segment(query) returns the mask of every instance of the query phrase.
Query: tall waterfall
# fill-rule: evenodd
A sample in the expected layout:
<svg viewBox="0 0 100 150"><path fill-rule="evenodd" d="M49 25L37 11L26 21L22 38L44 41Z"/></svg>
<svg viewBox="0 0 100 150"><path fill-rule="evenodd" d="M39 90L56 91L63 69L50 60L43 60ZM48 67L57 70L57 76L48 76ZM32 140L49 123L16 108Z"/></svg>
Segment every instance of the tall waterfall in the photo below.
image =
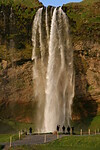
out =
<svg viewBox="0 0 100 150"><path fill-rule="evenodd" d="M58 124L62 126L63 125L65 124L70 125L71 113L71 108L74 95L74 80L73 59L73 50L72 50L70 38L69 33L69 26L68 19L66 15L61 8L55 8L55 10L52 6L51 10L40 8L37 12L33 22L32 35L33 49L32 56L32 60L34 60L33 67L33 79L35 100L37 101L38 105L37 116L37 120L38 128L39 128L41 132L51 132L55 131Z"/></svg>

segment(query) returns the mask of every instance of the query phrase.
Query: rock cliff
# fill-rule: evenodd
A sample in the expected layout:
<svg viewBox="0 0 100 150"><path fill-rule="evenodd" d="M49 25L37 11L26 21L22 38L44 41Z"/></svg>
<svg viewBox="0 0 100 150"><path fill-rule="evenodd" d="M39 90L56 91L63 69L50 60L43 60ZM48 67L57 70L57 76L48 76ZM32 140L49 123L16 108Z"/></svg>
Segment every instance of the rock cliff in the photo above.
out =
<svg viewBox="0 0 100 150"><path fill-rule="evenodd" d="M36 0L34 0L35 5L24 3L13 3L13 1L9 1L0 3L0 119L8 118L17 119L15 120L29 122L34 121L34 117L36 110L37 103L34 99L33 89L32 74L32 65L31 57L32 49L31 36L32 24L34 16L38 8L43 5ZM100 31L100 2L97 0L90 3L89 0L80 3L68 4L63 6L63 10L65 11L69 18L70 26L70 33L72 38L72 42L74 53L75 78L75 96L73 106L73 114L72 116L73 120L78 120L84 117L93 117L100 114L100 37L99 39Z"/></svg>

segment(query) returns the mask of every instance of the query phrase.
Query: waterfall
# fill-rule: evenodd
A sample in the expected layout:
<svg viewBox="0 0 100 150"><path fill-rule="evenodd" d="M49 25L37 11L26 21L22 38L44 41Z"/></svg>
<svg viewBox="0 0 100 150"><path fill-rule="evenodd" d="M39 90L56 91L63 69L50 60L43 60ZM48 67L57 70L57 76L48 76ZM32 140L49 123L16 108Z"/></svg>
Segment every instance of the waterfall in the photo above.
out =
<svg viewBox="0 0 100 150"><path fill-rule="evenodd" d="M50 39L49 35L49 31L48 20L48 16L47 7L46 10L46 16L45 14L46 17L45 22L46 20L46 25L47 37L48 45L49 43L49 37Z"/></svg>
<svg viewBox="0 0 100 150"><path fill-rule="evenodd" d="M69 26L68 19L66 15L61 8L54 8L56 9L51 8L50 13L52 17L48 16L48 8L44 9L40 8L37 12L33 22L32 33L33 50L32 55L32 60L34 60L33 67L33 77L34 91L35 99L38 103L37 117L38 123L39 124L38 128L42 132L51 132L55 131L58 124L62 126L63 125L65 124L70 125L71 115L71 108L73 100L74 94L74 79L73 58L73 51L71 46L71 42L69 32ZM50 28L48 22L51 22ZM45 38L46 40L43 39Z"/></svg>

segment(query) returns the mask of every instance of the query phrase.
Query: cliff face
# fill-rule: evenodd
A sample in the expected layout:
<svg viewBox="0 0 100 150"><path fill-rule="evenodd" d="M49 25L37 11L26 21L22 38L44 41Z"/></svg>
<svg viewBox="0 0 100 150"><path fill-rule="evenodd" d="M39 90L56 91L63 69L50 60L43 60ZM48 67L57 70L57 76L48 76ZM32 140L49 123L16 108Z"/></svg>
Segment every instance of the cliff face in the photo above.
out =
<svg viewBox="0 0 100 150"><path fill-rule="evenodd" d="M29 122L33 117L35 111L36 105L35 101L33 103L34 97L33 93L32 72L32 64L31 60L32 46L31 40L32 32L31 34L32 28L32 24L34 16L38 8L42 6L43 5L36 0L34 2L32 1L26 2L28 1L16 1L14 2L10 0L9 0L1 2L0 5L0 117L1 119L6 118L10 118L20 120L22 121L24 118L24 121Z"/></svg>
<svg viewBox="0 0 100 150"><path fill-rule="evenodd" d="M74 52L75 75L75 87L75 97L73 107L73 119L83 118L89 116L99 114L100 110L100 70L99 72L100 64L100 37L99 39L100 31L100 5L100 1L98 0L92 1L88 0L84 0L84 1L80 3L76 3L65 5L64 4L63 9L67 14L69 18L70 22L70 29L72 37L72 41Z"/></svg>
<svg viewBox="0 0 100 150"><path fill-rule="evenodd" d="M97 43L93 43L89 41L80 41L77 43L75 43L74 47L73 47L75 51L74 50L74 55L75 73L75 97L73 107L73 119L85 118L85 117L98 115L100 111L100 69L99 71L100 63L100 51L99 53L100 45ZM87 52L88 49L88 54Z"/></svg>
<svg viewBox="0 0 100 150"><path fill-rule="evenodd" d="M37 105L34 99L33 91L32 72L32 67L33 65L31 59L32 48L31 37L32 22L37 9L42 5L38 3L37 7L31 7L24 4L6 4L2 3L0 6L0 66L0 118L11 118L16 119L20 121L25 121L27 122L34 121L33 119L35 114ZM84 3L64 5L63 9L67 14L69 18L70 22L70 29L72 38L72 42L74 53L75 78L75 96L73 106L73 120L77 120L81 118L90 116L94 116L100 113L100 53L100 41L99 37L100 27L100 16L98 15L100 2L96 1L91 4ZM84 13L84 4L88 10ZM95 13L91 14L91 8Z"/></svg>

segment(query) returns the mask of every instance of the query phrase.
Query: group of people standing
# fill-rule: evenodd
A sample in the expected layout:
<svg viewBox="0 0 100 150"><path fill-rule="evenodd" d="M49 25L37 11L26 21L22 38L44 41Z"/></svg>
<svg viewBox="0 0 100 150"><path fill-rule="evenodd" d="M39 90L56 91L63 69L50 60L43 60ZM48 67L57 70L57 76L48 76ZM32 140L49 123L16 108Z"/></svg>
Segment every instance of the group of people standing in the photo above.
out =
<svg viewBox="0 0 100 150"><path fill-rule="evenodd" d="M63 124L62 129L64 135L66 133L66 134L70 134L71 131L72 134L76 134L74 132L74 127L70 127L68 126L67 128L67 132L66 132L66 128ZM60 130L60 125L57 125L57 132L61 131Z"/></svg>
<svg viewBox="0 0 100 150"><path fill-rule="evenodd" d="M63 124L62 129L63 134L71 134L69 133L74 134L75 134L74 131L74 127L67 126L69 127L66 128ZM60 129L60 125L57 125L57 132L62 131ZM29 134L32 134L32 128L30 126L29 130ZM67 133L66 131L67 128ZM26 134L27 134L27 133L26 132Z"/></svg>

